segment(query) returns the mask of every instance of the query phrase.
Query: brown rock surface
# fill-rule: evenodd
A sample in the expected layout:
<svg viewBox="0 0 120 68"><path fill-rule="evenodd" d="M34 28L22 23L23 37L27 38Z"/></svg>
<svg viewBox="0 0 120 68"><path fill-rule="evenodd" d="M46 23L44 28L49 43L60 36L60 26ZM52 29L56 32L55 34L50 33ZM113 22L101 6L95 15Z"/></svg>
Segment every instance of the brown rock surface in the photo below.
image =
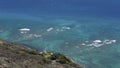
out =
<svg viewBox="0 0 120 68"><path fill-rule="evenodd" d="M59 58L57 58L58 56L60 54L55 55L54 53L52 56L52 57L49 55L50 56L46 56L50 53L44 54L43 55L38 53L41 53L35 50L30 49L26 47L21 46L14 43L12 43L0 40L0 68L83 68L79 66L81 65L78 65L74 63L61 54L63 56ZM61 61L61 59L64 58L66 59L62 60L62 62L64 62L65 63L58 62ZM59 61L57 61L50 59L53 58ZM55 61L54 63L53 65L53 61ZM57 57L55 57L56 55Z"/></svg>

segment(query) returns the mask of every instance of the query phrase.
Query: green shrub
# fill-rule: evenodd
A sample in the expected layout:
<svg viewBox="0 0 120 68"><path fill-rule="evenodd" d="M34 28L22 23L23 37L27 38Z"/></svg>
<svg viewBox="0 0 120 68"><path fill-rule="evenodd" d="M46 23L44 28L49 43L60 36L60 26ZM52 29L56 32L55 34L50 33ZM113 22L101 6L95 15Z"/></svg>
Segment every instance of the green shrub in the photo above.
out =
<svg viewBox="0 0 120 68"><path fill-rule="evenodd" d="M28 50L27 53L35 55L38 55L40 53L38 51L32 50Z"/></svg>
<svg viewBox="0 0 120 68"><path fill-rule="evenodd" d="M30 54L25 53L21 53L21 56L25 58L30 56L28 55Z"/></svg>
<svg viewBox="0 0 120 68"><path fill-rule="evenodd" d="M71 60L64 55L59 53L55 53L57 54L53 54L51 57L51 60L55 60L60 63L63 64L71 64L73 62Z"/></svg>

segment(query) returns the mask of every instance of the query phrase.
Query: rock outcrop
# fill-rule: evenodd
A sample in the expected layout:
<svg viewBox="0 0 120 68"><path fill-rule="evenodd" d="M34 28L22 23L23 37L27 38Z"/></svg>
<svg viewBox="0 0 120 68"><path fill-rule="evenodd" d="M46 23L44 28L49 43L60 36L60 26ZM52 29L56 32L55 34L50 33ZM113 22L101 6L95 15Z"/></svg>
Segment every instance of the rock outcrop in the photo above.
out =
<svg viewBox="0 0 120 68"><path fill-rule="evenodd" d="M21 45L17 45L17 44L1 40L0 41L0 68L82 68L81 66L72 62L71 59L70 59L62 54L58 53L46 52L41 52L25 47Z"/></svg>

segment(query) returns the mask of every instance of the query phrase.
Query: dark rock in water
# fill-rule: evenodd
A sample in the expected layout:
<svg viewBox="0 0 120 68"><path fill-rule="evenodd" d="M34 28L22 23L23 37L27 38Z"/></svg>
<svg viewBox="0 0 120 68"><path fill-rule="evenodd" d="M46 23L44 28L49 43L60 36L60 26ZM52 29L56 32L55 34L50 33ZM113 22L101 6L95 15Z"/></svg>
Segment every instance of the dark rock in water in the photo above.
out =
<svg viewBox="0 0 120 68"><path fill-rule="evenodd" d="M62 54L58 53L46 52L41 52L34 50L31 49L20 45L18 45L14 43L12 43L5 41L0 40L0 68L82 68L81 66L72 62L71 59L70 59Z"/></svg>

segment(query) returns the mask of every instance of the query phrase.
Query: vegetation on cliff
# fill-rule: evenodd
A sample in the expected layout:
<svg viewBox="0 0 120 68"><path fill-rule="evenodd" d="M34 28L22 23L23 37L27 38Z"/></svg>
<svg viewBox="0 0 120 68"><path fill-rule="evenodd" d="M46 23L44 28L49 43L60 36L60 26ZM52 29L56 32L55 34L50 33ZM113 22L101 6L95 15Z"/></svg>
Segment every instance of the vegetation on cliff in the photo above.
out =
<svg viewBox="0 0 120 68"><path fill-rule="evenodd" d="M0 68L82 68L81 66L76 64L71 61L71 59L70 59L64 55L59 53L55 53L44 51L46 52L40 52L26 47L12 43L0 40Z"/></svg>

